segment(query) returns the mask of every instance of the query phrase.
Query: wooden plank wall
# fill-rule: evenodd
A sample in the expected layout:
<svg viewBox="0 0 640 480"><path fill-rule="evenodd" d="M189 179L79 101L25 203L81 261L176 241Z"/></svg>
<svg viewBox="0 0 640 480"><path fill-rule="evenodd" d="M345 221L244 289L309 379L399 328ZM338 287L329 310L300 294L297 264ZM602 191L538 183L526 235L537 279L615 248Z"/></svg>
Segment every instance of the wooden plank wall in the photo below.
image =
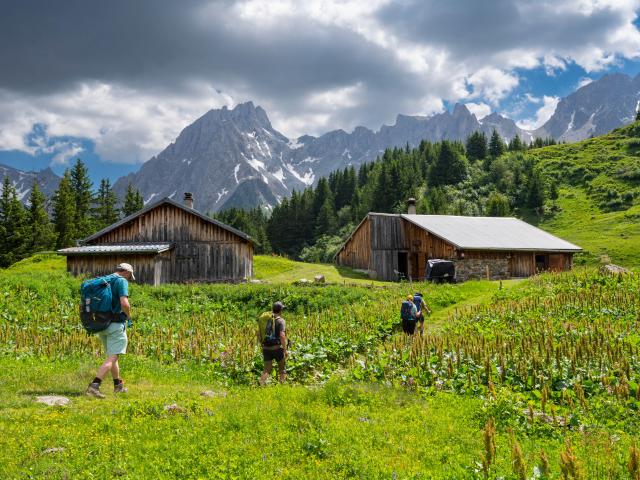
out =
<svg viewBox="0 0 640 480"><path fill-rule="evenodd" d="M528 277L536 273L535 256L535 252L512 252L510 258L510 277Z"/></svg>
<svg viewBox="0 0 640 480"><path fill-rule="evenodd" d="M364 220L353 233L351 238L347 241L344 247L339 253L336 258L338 265L347 266L354 268L369 270L371 258L371 241L370 230L371 226L368 216Z"/></svg>
<svg viewBox="0 0 640 480"><path fill-rule="evenodd" d="M369 214L369 220L371 224L371 246L372 250L408 250L409 246L401 217L395 215Z"/></svg>
<svg viewBox="0 0 640 480"><path fill-rule="evenodd" d="M67 270L75 276L95 277L114 273L117 265L124 262L129 263L133 266L136 279L135 283L154 284L155 270L155 261L156 255L97 255L93 256L87 255L67 256Z"/></svg>
<svg viewBox="0 0 640 480"><path fill-rule="evenodd" d="M397 276L393 270L399 270L398 265L398 252L403 251L408 252L409 245L401 217L394 215L370 214L369 218L371 225L371 246L372 250L371 259L369 270L375 272L375 278L383 280L396 280Z"/></svg>
<svg viewBox="0 0 640 480"><path fill-rule="evenodd" d="M413 279L423 279L426 275L426 265L427 259L439 258L440 259L454 259L456 255L454 246L431 234L422 228L408 221L403 219L406 235L410 249L409 261L410 263L409 270Z"/></svg>
<svg viewBox="0 0 640 480"><path fill-rule="evenodd" d="M224 228L205 221L197 216L172 205L163 204L112 231L94 240L90 244L105 244L139 242L168 242L176 244L169 256L161 259L162 272L159 274L161 283L207 282L226 281L239 281L253 276L253 247L251 243Z"/></svg>

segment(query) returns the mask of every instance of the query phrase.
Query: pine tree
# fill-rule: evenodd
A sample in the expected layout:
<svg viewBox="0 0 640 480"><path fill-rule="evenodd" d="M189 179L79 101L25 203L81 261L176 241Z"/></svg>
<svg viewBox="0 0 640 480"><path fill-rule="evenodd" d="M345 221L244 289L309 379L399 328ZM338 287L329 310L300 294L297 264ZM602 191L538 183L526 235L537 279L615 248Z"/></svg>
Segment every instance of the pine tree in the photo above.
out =
<svg viewBox="0 0 640 480"><path fill-rule="evenodd" d="M123 206L122 211L123 216L128 216L140 210L144 207L144 204L142 196L139 191L140 190L135 189L131 183L129 183L126 192Z"/></svg>
<svg viewBox="0 0 640 480"><path fill-rule="evenodd" d="M635 120L636 121L640 121L640 111L639 109L636 113Z"/></svg>
<svg viewBox="0 0 640 480"><path fill-rule="evenodd" d="M533 209L540 214L542 213L544 205L545 199L545 195L544 182L539 172L535 171L531 177L529 183L528 195L527 196L528 206Z"/></svg>
<svg viewBox="0 0 640 480"><path fill-rule="evenodd" d="M2 234L0 241L0 266L6 267L25 257L28 249L28 244L26 220L26 213L23 206L19 200L15 189L8 177L4 178L2 193L0 197L0 234Z"/></svg>
<svg viewBox="0 0 640 480"><path fill-rule="evenodd" d="M95 228L91 214L92 194L92 183L88 175L88 170L82 160L77 159L76 163L71 170L70 175L70 184L73 192L74 204L74 217L73 221L75 230L76 238L83 238L93 233Z"/></svg>
<svg viewBox="0 0 640 480"><path fill-rule="evenodd" d="M449 141L442 141L439 154L435 163L431 165L429 180L430 186L434 187L444 185L452 185L461 182L467 175L467 164L466 160Z"/></svg>
<svg viewBox="0 0 640 480"><path fill-rule="evenodd" d="M47 251L53 249L55 245L56 236L48 213L46 209L46 199L36 182L34 182L29 199L28 217L29 253L33 253L43 251Z"/></svg>
<svg viewBox="0 0 640 480"><path fill-rule="evenodd" d="M94 217L97 228L100 229L104 228L116 222L119 218L119 212L117 207L118 199L114 192L108 179L102 179L96 197L96 207L94 211Z"/></svg>
<svg viewBox="0 0 640 480"><path fill-rule="evenodd" d="M525 149L525 146L518 135L516 134L511 140L508 145L508 150L511 151L520 151Z"/></svg>
<svg viewBox="0 0 640 480"><path fill-rule="evenodd" d="M485 136L484 132L476 131L467 138L466 145L466 151L467 157L470 161L481 160L486 157L488 148L486 134Z"/></svg>
<svg viewBox="0 0 640 480"><path fill-rule="evenodd" d="M489 143L489 155L494 159L502 155L505 151L505 145L502 139L498 133L496 129L494 129Z"/></svg>
<svg viewBox="0 0 640 480"><path fill-rule="evenodd" d="M53 207L54 227L57 235L56 248L63 248L75 245L75 239L79 238L75 225L76 214L75 211L75 196L71 181L71 174L69 170L66 170L53 197Z"/></svg>
<svg viewBox="0 0 640 480"><path fill-rule="evenodd" d="M315 228L315 237L317 238L323 235L331 235L335 233L336 227L336 216L332 200L329 196L323 204L316 219Z"/></svg>

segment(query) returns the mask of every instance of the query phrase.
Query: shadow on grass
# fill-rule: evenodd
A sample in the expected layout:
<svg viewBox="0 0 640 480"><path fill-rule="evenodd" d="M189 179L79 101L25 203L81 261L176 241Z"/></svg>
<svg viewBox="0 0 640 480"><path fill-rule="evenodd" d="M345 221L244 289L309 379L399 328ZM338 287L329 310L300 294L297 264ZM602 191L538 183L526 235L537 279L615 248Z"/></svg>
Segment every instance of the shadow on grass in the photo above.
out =
<svg viewBox="0 0 640 480"><path fill-rule="evenodd" d="M372 280L368 276L362 273L357 272L347 267L327 264L335 267L337 271L342 277L361 280Z"/></svg>
<svg viewBox="0 0 640 480"><path fill-rule="evenodd" d="M35 396L56 395L68 397L79 397L84 396L84 390L80 390L68 388L44 388L37 390L26 390L18 392L19 394L27 396Z"/></svg>

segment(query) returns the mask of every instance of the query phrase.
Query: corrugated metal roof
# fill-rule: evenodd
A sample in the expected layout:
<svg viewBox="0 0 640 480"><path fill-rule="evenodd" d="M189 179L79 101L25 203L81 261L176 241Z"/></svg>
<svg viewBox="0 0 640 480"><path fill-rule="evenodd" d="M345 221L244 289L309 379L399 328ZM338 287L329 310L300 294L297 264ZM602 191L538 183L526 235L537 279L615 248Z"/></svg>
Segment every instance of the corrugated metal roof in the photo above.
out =
<svg viewBox="0 0 640 480"><path fill-rule="evenodd" d="M62 255L104 255L124 253L129 254L157 254L169 250L173 246L169 243L150 244L146 243L144 244L123 244L111 245L107 244L99 245L72 247L58 250L58 253Z"/></svg>
<svg viewBox="0 0 640 480"><path fill-rule="evenodd" d="M167 197L147 205L140 210L101 230L81 241L84 242L90 242L121 226L126 224L132 220L149 211L163 204L169 204L174 206L196 216L209 223L213 224L230 232L238 236L251 243L254 243L250 236L243 232L221 222L215 219L209 217L194 209L190 208Z"/></svg>
<svg viewBox="0 0 640 480"><path fill-rule="evenodd" d="M555 251L572 252L581 251L581 248L516 218L504 217L480 217L433 215L413 215L403 214L402 218L422 228L454 245L460 249L479 250L512 250L535 251Z"/></svg>

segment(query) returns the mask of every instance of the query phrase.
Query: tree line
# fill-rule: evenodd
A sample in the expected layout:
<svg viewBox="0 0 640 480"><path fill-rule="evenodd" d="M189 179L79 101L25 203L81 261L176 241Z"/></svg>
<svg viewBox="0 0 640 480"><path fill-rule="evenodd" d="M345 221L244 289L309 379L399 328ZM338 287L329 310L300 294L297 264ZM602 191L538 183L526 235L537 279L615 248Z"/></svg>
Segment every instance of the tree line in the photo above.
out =
<svg viewBox="0 0 640 480"><path fill-rule="evenodd" d="M245 210L234 208L214 214L217 219L249 234L255 241L257 253L275 253L308 261L329 261L348 235L368 212L393 213L405 212L408 197L417 198L417 213L497 216L518 215L525 209L542 215L546 200L557 198L557 186L534 168L534 163L524 154L526 150L554 144L554 139L537 139L528 145L517 137L506 143L495 130L488 140L483 132L474 132L466 141L421 142L417 148L390 148L374 161L363 164L357 169L352 166L332 172L328 177L319 179L317 186L294 192L270 211L260 208ZM143 197L129 184L121 206L108 178L102 180L95 191L86 166L79 158L72 167L66 170L52 198L48 201L35 182L25 207L19 200L14 185L5 177L0 200L0 266L4 267L36 252L73 246L77 241L143 208Z"/></svg>
<svg viewBox="0 0 640 480"><path fill-rule="evenodd" d="M52 198L48 200L42 192L37 182L33 184L25 207L19 199L15 188L8 177L4 178L0 200L0 267L5 267L34 253L73 246L77 239L82 239L130 214L134 213L143 207L143 196L129 184L122 206L108 179L102 179L98 188L94 191L86 165L79 158L72 168L66 170Z"/></svg>
<svg viewBox="0 0 640 480"><path fill-rule="evenodd" d="M528 145L517 136L506 143L495 130L489 139L483 132L475 132L464 141L421 142L417 148L390 148L374 161L363 164L358 168L351 166L331 173L328 177L320 179L315 187L295 192L267 213L261 208L250 210L233 209L216 213L218 219L248 233L255 239L258 253L275 253L308 261L330 261L345 239L368 212L391 213L406 213L406 200L410 197L417 198L417 213L429 214L478 215L497 216L520 215L527 211L539 215L543 215L546 202L558 198L557 185L536 169L533 161L525 155L526 150L556 144L554 139L537 139Z"/></svg>

